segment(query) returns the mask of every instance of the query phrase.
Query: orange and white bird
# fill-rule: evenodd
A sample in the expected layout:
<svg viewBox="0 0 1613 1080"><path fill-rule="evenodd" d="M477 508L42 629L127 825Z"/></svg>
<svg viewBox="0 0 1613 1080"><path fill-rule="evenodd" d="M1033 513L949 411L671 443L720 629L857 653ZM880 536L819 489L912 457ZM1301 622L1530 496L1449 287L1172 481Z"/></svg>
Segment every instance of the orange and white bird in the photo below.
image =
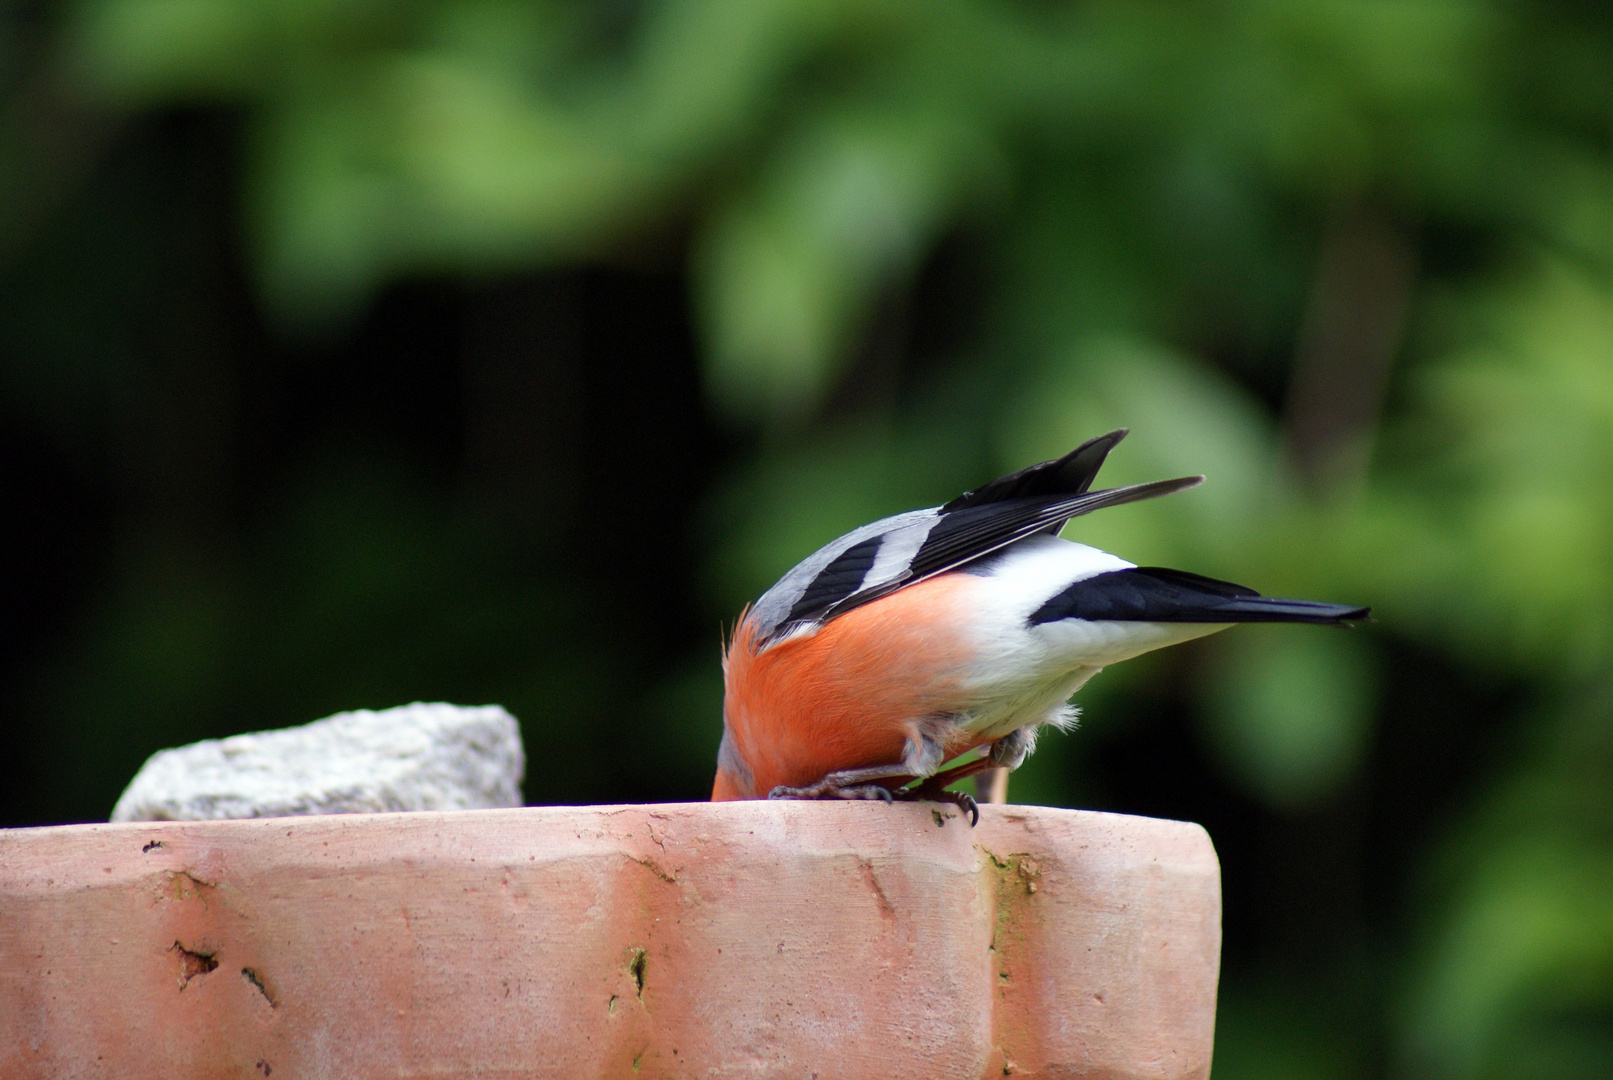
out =
<svg viewBox="0 0 1613 1080"><path fill-rule="evenodd" d="M1091 440L1064 456L1003 477L940 506L885 518L838 538L802 561L743 613L724 655L724 728L712 798L921 798L949 800L976 814L973 800L944 786L987 767L1017 768L1031 751L1041 727L1069 728L1076 717L1068 699L1105 666L1244 622L1346 623L1368 617L1365 607L1263 597L1251 589L1181 571L1141 566L1056 535L1070 519L1099 509L1181 491L1203 482L1196 476L1095 491L1088 490L1108 453L1128 433L1124 428ZM978 746L986 753L943 772L943 763Z"/></svg>

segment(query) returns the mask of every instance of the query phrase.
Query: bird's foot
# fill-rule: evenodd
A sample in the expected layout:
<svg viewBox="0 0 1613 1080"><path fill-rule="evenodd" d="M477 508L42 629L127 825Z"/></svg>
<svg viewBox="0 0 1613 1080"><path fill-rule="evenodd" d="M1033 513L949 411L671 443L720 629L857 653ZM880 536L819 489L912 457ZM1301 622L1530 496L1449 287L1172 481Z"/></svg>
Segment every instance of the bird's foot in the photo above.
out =
<svg viewBox="0 0 1613 1080"><path fill-rule="evenodd" d="M913 775L902 773L900 765L868 767L831 771L812 783L799 787L780 785L769 791L768 799L879 799L889 803L893 800L892 789L913 780Z"/></svg>
<svg viewBox="0 0 1613 1080"><path fill-rule="evenodd" d="M772 789L767 797L771 800L782 799L877 799L890 803L895 797L890 789L882 784L848 776L841 773L830 773L814 783L799 787L780 785Z"/></svg>
<svg viewBox="0 0 1613 1080"><path fill-rule="evenodd" d="M932 801L952 803L957 806L970 817L971 828L978 824L979 816L978 803L974 797L964 792L948 790L942 785L933 784L935 777L909 788L901 789L894 794L896 798L906 801Z"/></svg>
<svg viewBox="0 0 1613 1080"><path fill-rule="evenodd" d="M936 774L910 787L901 786L915 779L911 774L900 772L901 766L879 766L830 772L813 783L798 787L779 785L769 792L768 799L877 799L885 802L925 800L952 803L970 816L972 826L979 821L977 800L966 793L948 790L946 786L989 766L989 761L981 759Z"/></svg>

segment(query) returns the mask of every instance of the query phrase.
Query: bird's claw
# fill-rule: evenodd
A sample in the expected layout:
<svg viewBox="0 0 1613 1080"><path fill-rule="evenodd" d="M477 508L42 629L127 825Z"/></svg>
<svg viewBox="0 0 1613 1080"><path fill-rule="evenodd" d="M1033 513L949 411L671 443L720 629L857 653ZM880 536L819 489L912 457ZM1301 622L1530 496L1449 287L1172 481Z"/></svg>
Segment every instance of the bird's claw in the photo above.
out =
<svg viewBox="0 0 1613 1080"><path fill-rule="evenodd" d="M979 816L978 804L975 798L967 793L939 788L927 783L921 783L910 788L904 788L896 793L896 797L905 801L918 800L946 802L954 804L970 817L972 827L978 824Z"/></svg>
<svg viewBox="0 0 1613 1080"><path fill-rule="evenodd" d="M964 792L942 792L943 796L957 805L962 811L970 816L972 829L977 825L980 817L978 803L974 797Z"/></svg>

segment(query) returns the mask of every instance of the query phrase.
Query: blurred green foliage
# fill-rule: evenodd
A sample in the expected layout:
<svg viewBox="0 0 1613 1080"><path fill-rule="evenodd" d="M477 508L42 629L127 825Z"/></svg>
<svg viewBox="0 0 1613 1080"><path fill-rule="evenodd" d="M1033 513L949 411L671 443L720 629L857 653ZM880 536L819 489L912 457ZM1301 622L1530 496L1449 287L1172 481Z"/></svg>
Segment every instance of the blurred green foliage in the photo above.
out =
<svg viewBox="0 0 1613 1080"><path fill-rule="evenodd" d="M1279 820L1348 819L1374 798L1376 746L1412 666L1446 664L1504 715L1473 720L1491 765L1410 847L1393 926L1368 928L1302 967L1229 958L1217 1077L1585 1077L1613 1075L1613 16L1597 4L1492 0L1239 0L1193 3L972 0L547 0L85 0L14 20L0 75L14 104L0 138L0 253L15 259L109 124L179 106L223 106L243 117L236 195L259 301L284 336L339 340L395 282L676 257L687 276L706 400L746 447L698 516L703 611L731 614L815 545L878 515L928 504L1119 425L1134 431L1104 477L1114 483L1203 471L1202 490L1082 520L1071 535L1144 564L1175 565L1285 594L1372 603L1380 624L1355 635L1250 629L1104 675L1083 697L1092 730L1048 741L1014 784L1016 797L1079 802L1097 781L1083 743L1155 701L1160 679L1181 681L1217 780ZM308 673L307 715L446 666L469 701L489 686L548 711L598 718L618 679L609 627L579 635L594 601L561 571L517 570L522 554L455 539L463 524L418 504L404 479L355 458L352 473L294 478L235 568L159 541L122 551L98 626L56 662L62 713L120 715L163 745L190 731L175 715L230 694L243 670ZM116 400L140 398L100 322L150 322L136 311L88 316L77 352L25 348L27 320L11 318L6 382L44 425L119 424ZM656 754L697 776L708 768L716 722L713 645L644 692ZM904 299L947 258L968 265L966 318L915 364L928 328L903 323ZM447 589L434 566L470 553L475 587ZM53 281L129 273L62 257ZM447 638L373 633L411 620L443 628ZM550 718L522 713L529 729L570 748ZM135 230L112 205L85 230ZM125 246L174 244L158 222ZM540 663L518 656L524 640L551 643Z"/></svg>

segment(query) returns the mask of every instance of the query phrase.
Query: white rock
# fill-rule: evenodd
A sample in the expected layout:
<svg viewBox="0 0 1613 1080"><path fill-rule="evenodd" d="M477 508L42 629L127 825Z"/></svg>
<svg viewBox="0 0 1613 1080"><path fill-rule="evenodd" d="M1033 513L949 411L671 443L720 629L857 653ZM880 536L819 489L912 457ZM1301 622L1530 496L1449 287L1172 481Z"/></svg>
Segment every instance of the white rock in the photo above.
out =
<svg viewBox="0 0 1613 1080"><path fill-rule="evenodd" d="M381 711L362 710L338 714L303 726L205 741L156 753L143 766L115 805L111 821L192 820L367 812L469 809L520 806L525 762L517 721L501 707L417 703Z"/></svg>

